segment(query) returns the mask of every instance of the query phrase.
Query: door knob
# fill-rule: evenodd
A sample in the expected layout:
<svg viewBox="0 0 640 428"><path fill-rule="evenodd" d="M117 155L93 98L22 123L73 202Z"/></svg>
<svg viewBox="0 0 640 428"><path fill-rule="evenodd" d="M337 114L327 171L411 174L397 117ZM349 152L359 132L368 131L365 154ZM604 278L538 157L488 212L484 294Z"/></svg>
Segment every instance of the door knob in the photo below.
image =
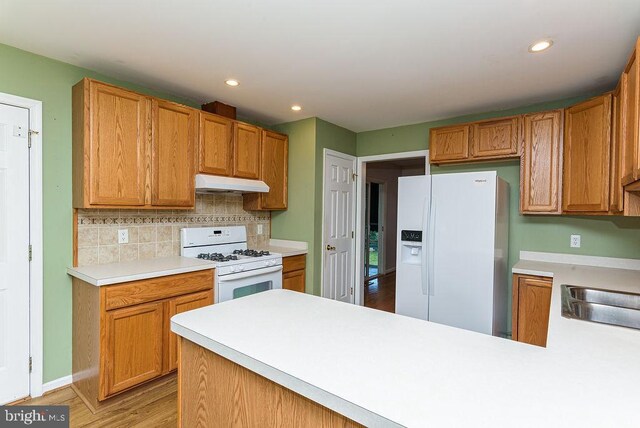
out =
<svg viewBox="0 0 640 428"><path fill-rule="evenodd" d="M331 251L336 250L336 247L334 246L330 246L332 245L327 244L326 249L327 251Z"/></svg>

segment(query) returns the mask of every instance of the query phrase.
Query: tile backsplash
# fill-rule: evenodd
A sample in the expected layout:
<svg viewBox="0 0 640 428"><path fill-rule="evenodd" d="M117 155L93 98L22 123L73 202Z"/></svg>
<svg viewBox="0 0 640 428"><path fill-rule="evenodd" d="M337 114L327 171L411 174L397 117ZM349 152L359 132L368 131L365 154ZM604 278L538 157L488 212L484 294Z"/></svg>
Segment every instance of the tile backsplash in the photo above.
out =
<svg viewBox="0 0 640 428"><path fill-rule="evenodd" d="M179 255L180 229L185 227L245 225L247 229L248 247L255 248L266 246L270 235L270 212L244 211L242 203L242 194L221 193L212 195L196 194L196 209L189 210L78 210L78 265L83 266ZM128 244L118 244L118 229L128 229ZM263 225L263 234L257 235L257 224Z"/></svg>

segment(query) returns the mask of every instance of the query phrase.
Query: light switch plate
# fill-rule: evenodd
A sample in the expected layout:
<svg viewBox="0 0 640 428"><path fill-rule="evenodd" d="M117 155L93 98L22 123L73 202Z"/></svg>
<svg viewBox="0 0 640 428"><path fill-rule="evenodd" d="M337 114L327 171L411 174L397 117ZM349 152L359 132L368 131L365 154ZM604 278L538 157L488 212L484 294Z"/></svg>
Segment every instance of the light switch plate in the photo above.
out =
<svg viewBox="0 0 640 428"><path fill-rule="evenodd" d="M258 235L262 235L263 233L263 226L262 224L258 224L257 227L257 233Z"/></svg>
<svg viewBox="0 0 640 428"><path fill-rule="evenodd" d="M121 244L125 244L129 242L128 229L119 229L118 232L118 243Z"/></svg>
<svg viewBox="0 0 640 428"><path fill-rule="evenodd" d="M570 240L570 247L573 248L580 248L581 246L581 235L571 235Z"/></svg>

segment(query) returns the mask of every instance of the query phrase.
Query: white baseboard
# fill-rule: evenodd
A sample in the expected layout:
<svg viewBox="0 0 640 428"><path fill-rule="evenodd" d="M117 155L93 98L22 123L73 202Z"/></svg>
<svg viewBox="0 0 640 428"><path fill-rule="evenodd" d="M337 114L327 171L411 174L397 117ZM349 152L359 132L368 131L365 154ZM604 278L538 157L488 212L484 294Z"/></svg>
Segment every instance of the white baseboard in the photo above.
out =
<svg viewBox="0 0 640 428"><path fill-rule="evenodd" d="M56 389L62 387L69 385L72 383L72 375L68 375L51 381L44 384L43 385L43 394Z"/></svg>
<svg viewBox="0 0 640 428"><path fill-rule="evenodd" d="M390 269L385 270L384 275L389 274L396 271L396 267L391 267L393 268L388 268Z"/></svg>

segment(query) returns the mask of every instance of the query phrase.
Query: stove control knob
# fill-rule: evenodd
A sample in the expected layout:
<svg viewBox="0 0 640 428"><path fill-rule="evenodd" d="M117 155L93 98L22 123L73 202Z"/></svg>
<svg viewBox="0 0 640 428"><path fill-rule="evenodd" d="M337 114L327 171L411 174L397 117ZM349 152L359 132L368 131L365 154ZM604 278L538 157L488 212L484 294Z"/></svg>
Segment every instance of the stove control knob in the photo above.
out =
<svg viewBox="0 0 640 428"><path fill-rule="evenodd" d="M243 270L244 272L245 267L243 266L238 266L238 271L242 272Z"/></svg>
<svg viewBox="0 0 640 428"><path fill-rule="evenodd" d="M231 272L236 272L236 268L235 266L231 266L230 269Z"/></svg>

